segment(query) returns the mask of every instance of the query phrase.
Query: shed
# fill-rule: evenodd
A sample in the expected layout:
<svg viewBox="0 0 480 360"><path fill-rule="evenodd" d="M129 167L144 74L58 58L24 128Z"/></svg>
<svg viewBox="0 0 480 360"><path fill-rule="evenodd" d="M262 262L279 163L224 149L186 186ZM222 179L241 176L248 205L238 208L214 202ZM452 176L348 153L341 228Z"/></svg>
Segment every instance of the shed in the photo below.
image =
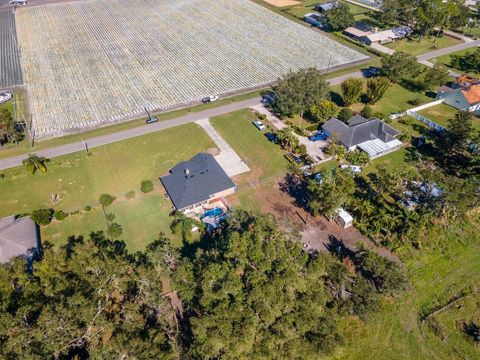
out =
<svg viewBox="0 0 480 360"><path fill-rule="evenodd" d="M353 217L347 212L342 208L340 208L336 210L336 215L335 220L338 224L344 228L347 228L353 225Z"/></svg>

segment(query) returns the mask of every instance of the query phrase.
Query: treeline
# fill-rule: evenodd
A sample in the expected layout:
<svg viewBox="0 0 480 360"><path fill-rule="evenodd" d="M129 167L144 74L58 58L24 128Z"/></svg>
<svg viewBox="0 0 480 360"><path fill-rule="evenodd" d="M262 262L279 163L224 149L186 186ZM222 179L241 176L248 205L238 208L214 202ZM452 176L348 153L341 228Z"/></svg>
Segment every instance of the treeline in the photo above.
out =
<svg viewBox="0 0 480 360"><path fill-rule="evenodd" d="M41 258L33 263L33 272L26 271L25 261L20 258L11 263L0 266L0 357L8 359L77 359L96 358L227 359L238 358L261 359L312 359L331 352L342 342L342 334L337 324L344 315L354 315L366 320L380 305L384 296L394 296L406 287L406 280L400 268L394 263L368 250L351 253L335 245L335 257L328 254L311 254L305 251L295 235L282 232L272 216L240 211L234 213L217 234L204 236L200 241L186 244L182 249L174 249L163 234L143 252L127 253L124 242L108 240L102 233L92 233L89 238L70 238L64 246L56 248L46 245Z"/></svg>

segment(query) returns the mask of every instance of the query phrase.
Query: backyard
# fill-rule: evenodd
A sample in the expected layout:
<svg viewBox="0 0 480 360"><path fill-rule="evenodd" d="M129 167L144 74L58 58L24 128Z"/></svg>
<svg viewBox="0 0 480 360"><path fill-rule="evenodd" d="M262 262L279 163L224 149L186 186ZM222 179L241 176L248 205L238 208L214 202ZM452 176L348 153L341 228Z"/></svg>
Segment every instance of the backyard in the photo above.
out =
<svg viewBox="0 0 480 360"><path fill-rule="evenodd" d="M409 39L405 39L387 44L385 46L396 51L401 51L406 52L413 55L417 55L421 54L438 49L444 48L456 45L462 43L462 41L448 36L442 36L435 41L435 37L425 37L420 41L416 38Z"/></svg>

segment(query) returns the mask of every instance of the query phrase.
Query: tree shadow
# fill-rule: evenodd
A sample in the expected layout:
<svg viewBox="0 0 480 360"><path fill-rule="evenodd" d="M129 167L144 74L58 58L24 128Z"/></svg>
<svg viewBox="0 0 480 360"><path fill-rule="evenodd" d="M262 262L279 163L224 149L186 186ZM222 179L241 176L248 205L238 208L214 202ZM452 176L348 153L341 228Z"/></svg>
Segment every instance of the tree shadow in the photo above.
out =
<svg viewBox="0 0 480 360"><path fill-rule="evenodd" d="M344 103L341 94L338 93L334 91L330 91L330 98L332 102L333 102L337 105L341 107L343 107Z"/></svg>

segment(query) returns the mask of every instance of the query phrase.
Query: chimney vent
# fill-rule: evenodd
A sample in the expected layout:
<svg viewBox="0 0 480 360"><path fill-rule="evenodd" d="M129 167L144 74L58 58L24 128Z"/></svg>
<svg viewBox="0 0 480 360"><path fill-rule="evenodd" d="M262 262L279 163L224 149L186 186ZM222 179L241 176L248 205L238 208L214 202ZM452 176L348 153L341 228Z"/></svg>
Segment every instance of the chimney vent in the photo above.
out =
<svg viewBox="0 0 480 360"><path fill-rule="evenodd" d="M189 176L190 172L191 171L187 168L185 168L184 172L187 177Z"/></svg>

